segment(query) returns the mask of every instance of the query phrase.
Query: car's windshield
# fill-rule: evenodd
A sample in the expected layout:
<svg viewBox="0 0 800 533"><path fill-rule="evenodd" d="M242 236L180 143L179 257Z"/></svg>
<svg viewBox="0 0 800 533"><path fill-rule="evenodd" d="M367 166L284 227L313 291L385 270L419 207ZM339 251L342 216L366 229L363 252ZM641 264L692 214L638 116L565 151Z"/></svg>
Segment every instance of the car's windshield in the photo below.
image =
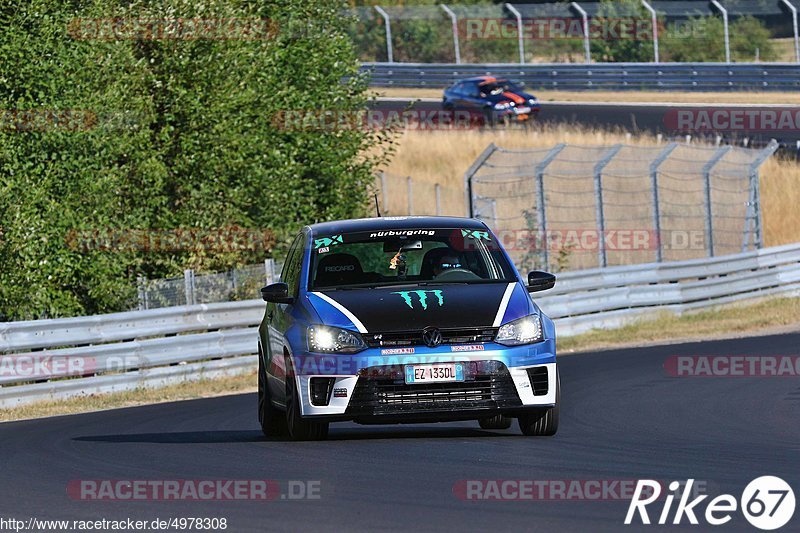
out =
<svg viewBox="0 0 800 533"><path fill-rule="evenodd" d="M503 92L508 91L520 92L523 89L519 85L511 81L500 80L496 82L488 83L481 85L480 89L483 94L490 95L497 95Z"/></svg>
<svg viewBox="0 0 800 533"><path fill-rule="evenodd" d="M310 269L309 289L373 287L411 284L484 283L516 281L515 274L499 245L488 231L479 229L450 228L446 229L421 229L386 230L328 235L314 235Z"/></svg>

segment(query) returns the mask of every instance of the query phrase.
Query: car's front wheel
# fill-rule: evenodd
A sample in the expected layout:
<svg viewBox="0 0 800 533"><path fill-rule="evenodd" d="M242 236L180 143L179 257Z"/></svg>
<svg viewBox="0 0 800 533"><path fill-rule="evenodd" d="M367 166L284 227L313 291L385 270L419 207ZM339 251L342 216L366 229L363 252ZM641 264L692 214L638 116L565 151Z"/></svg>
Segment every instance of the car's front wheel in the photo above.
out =
<svg viewBox="0 0 800 533"><path fill-rule="evenodd" d="M479 419L479 424L482 429L489 430L502 430L510 428L512 424L512 418L501 415L494 415L496 416Z"/></svg>
<svg viewBox="0 0 800 533"><path fill-rule="evenodd" d="M263 358L261 346L259 344L258 379L258 416L262 431L265 436L270 437L285 435L287 431L285 415L272 404L269 389L265 364Z"/></svg>
<svg viewBox="0 0 800 533"><path fill-rule="evenodd" d="M291 363L287 359L286 396L287 403L286 420L289 436L293 440L297 441L314 440L325 440L328 434L329 424L324 422L311 421L303 419L301 415L300 404L300 399L293 374L289 371Z"/></svg>
<svg viewBox="0 0 800 533"><path fill-rule="evenodd" d="M556 434L558 429L559 421L560 391L560 377L557 373L556 380L556 396L555 405L549 408L533 410L523 415L518 418L519 427L523 434L527 436L552 436Z"/></svg>

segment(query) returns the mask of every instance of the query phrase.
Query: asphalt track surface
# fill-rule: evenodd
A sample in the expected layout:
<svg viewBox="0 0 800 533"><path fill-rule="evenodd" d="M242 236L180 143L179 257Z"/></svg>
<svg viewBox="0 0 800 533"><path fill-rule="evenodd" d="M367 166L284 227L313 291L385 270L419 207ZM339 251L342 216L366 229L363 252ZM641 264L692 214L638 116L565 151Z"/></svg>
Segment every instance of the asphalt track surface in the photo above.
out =
<svg viewBox="0 0 800 533"><path fill-rule="evenodd" d="M570 124L584 127L605 129L616 128L635 134L647 133L655 135L660 133L669 138L681 138L692 132L673 129L676 111L685 109L724 110L743 109L750 110L759 109L792 108L797 106L722 104L718 105L704 104L636 103L616 102L601 103L579 102L549 102L543 101L535 122L549 124ZM741 145L746 137L750 146L764 146L774 137L785 148L794 151L800 138L800 130L783 130L768 132L729 131L718 133L724 141ZM411 109L428 112L441 110L441 99L432 98L414 99L392 98L383 98L371 103L371 109L388 110L398 110ZM702 132L694 134L714 142L717 133L711 132Z"/></svg>
<svg viewBox="0 0 800 533"><path fill-rule="evenodd" d="M515 425L507 431L484 431L474 422L404 426L363 426L347 423L332 425L329 441L297 443L262 438L256 422L256 394L248 394L0 424L0 518L103 519L166 519L172 517L226 517L229 531L493 530L568 531L675 530L675 526L623 526L628 501L463 501L452 490L460 480L627 480L645 478L668 480L703 479L709 493L728 492L739 498L748 481L763 475L780 475L798 492L800 477L800 382L797 377L743 378L671 378L662 366L672 355L798 355L800 332L771 336L560 356L563 395L560 432L553 438L522 437ZM320 499L222 502L151 501L119 502L76 501L67 495L68 482L80 479L268 479L280 481L284 495L288 480L320 480ZM683 526L676 529L696 531L754 530L738 512L726 527ZM781 531L800 530L800 509ZM650 513L656 519L661 506Z"/></svg>

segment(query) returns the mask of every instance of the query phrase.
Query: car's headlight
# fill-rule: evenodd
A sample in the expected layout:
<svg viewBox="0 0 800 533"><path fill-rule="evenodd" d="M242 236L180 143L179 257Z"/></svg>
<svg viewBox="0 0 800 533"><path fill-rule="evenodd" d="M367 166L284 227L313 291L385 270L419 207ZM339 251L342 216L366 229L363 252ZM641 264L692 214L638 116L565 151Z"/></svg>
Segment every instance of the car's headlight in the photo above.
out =
<svg viewBox="0 0 800 533"><path fill-rule="evenodd" d="M368 348L360 334L348 330L322 325L313 325L308 327L307 334L308 347L310 351L328 353L355 353Z"/></svg>
<svg viewBox="0 0 800 533"><path fill-rule="evenodd" d="M498 103L494 105L494 109L499 110L503 110L508 108L512 105L514 105L511 103Z"/></svg>
<svg viewBox="0 0 800 533"><path fill-rule="evenodd" d="M530 98L528 101L529 104L532 105L537 103L537 102L536 98Z"/></svg>
<svg viewBox="0 0 800 533"><path fill-rule="evenodd" d="M509 346L534 343L543 340L543 332L540 318L538 314L532 314L510 322L505 324L500 327L495 338L495 342Z"/></svg>

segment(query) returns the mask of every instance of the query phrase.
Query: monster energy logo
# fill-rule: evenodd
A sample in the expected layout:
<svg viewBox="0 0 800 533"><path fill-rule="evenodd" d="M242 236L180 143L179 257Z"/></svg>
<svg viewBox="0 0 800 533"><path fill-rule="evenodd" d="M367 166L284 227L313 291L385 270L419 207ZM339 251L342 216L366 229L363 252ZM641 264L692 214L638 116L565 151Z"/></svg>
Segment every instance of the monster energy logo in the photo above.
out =
<svg viewBox="0 0 800 533"><path fill-rule="evenodd" d="M394 292L391 294L399 294L410 308L414 308L411 296L412 294L416 294L420 304L425 311L427 309L428 293L432 293L437 298L439 307L443 305L443 295L441 290L417 290L413 291L406 291Z"/></svg>
<svg viewBox="0 0 800 533"><path fill-rule="evenodd" d="M343 243L342 235L334 235L330 237L326 237L315 239L314 243L315 249L320 249L318 248L326 247L331 245Z"/></svg>

